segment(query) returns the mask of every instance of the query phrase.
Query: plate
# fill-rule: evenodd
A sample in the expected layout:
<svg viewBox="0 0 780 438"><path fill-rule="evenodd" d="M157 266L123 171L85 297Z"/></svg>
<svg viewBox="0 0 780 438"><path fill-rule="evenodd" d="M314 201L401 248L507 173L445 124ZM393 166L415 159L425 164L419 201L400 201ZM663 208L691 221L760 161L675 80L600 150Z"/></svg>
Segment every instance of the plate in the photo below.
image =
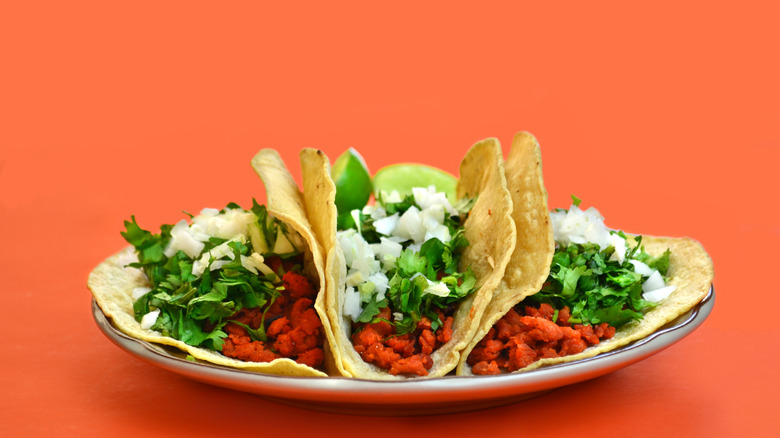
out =
<svg viewBox="0 0 780 438"><path fill-rule="evenodd" d="M703 323L711 312L715 301L714 287L711 287L707 296L691 310L647 337L615 350L587 359L540 368L529 372L494 376L446 377L397 382L375 381L337 377L322 378L274 376L239 370L202 362L195 362L185 359L185 354L176 349L131 338L113 326L93 300L92 305L93 315L98 326L107 337L125 351L151 364L198 381L226 388L252 393L275 402L298 407L336 413L389 416L438 414L477 410L513 403L537 396L560 387L598 377L628 366L663 350L689 334Z"/></svg>

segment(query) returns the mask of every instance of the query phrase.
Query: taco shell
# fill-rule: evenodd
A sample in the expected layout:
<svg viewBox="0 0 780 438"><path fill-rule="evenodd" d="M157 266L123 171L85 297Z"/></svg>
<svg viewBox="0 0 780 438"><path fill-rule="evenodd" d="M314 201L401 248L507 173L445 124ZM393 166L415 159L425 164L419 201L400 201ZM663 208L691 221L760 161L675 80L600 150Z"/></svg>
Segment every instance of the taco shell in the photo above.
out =
<svg viewBox="0 0 780 438"><path fill-rule="evenodd" d="M300 154L300 158L304 190L303 195L304 206L308 217L313 218L310 222L313 235L317 240L318 251L322 261L318 264L319 278L326 278L325 268L327 264L325 260L325 249L335 244L335 234L330 231L336 229L336 215L330 214L331 209L335 209L335 185L330 177L330 166L328 158L322 151L309 148L304 148ZM344 375L340 349L334 348L336 341L331 323L331 316L333 309L328 300L332 286L329 281L325 281L325 285L318 294L314 306L321 320L325 337L324 347L325 357L325 367L330 375Z"/></svg>
<svg viewBox="0 0 780 438"><path fill-rule="evenodd" d="M518 242L503 279L486 311L478 331L464 351L457 369L457 375L473 375L467 361L468 355L493 326L501 318L513 307L540 290L549 273L554 250L553 231L549 221L546 194L542 181L541 160L538 144L531 134L521 132L515 136L511 151L506 163L507 181L514 205L513 218L517 227ZM515 372L527 371L547 365L569 362L591 357L618 348L645 337L687 312L702 300L707 294L713 281L714 273L712 261L702 246L694 239L643 236L642 244L646 252L652 256L660 256L669 248L671 253L666 285L676 285L676 290L656 307L649 310L641 321L634 321L620 327L611 339L604 340L578 354L554 358L541 359ZM628 245L635 244L632 238Z"/></svg>
<svg viewBox="0 0 780 438"><path fill-rule="evenodd" d="M515 243L515 232L511 218L512 206L504 175L503 162L500 146L496 139L488 139L477 143L468 151L461 164L457 191L459 198L467 197L478 198L465 223L465 235L470 243L460 258L462 270L470 266L476 276L479 289L460 303L454 315L452 339L431 354L434 364L426 377L443 376L456 367L461 353L478 328L481 317L503 275ZM351 321L343 312L346 270L343 255L335 240L336 226L336 209L334 204L326 211L310 216L313 222L322 221L326 226L314 225L315 229L327 234L320 237L327 254L326 273L326 306L334 334L334 347L340 351L341 359L339 370L343 376L381 380L405 380L411 377L390 375L387 371L364 361L351 343ZM320 186L320 195L329 199L336 190L332 183Z"/></svg>
<svg viewBox="0 0 780 438"><path fill-rule="evenodd" d="M151 330L141 328L140 323L135 320L131 293L134 288L148 286L148 280L141 270L125 266L137 260L132 247L128 247L100 264L89 274L88 285L98 306L119 330L132 337L143 341L175 347L197 359L218 365L249 371L288 376L310 376L327 377L326 373L286 358L277 359L267 363L242 361L226 357L217 352L193 346ZM318 292L315 308L325 328L328 321L321 309L325 285L323 253L313 233L307 217L303 197L295 182L276 151L264 148L253 159L251 164L262 180L267 190L267 209L273 216L289 225L302 236L308 247L304 257L304 270ZM325 363L332 362L325 347Z"/></svg>
<svg viewBox="0 0 780 438"><path fill-rule="evenodd" d="M495 323L510 309L525 298L539 291L548 275L554 250L553 231L548 212L547 195L543 182L540 148L535 138L530 133L522 132L515 136L505 164L507 184L513 204L512 216L513 226L516 230L516 244L506 268L504 276L496 289L474 336L462 353L457 369L457 374L470 374L470 368L466 361L469 354Z"/></svg>
<svg viewBox="0 0 780 438"><path fill-rule="evenodd" d="M687 237L679 238L642 236L642 245L647 253L652 256L661 256L668 248L671 252L667 285L675 285L677 289L656 307L648 311L642 320L626 324L617 329L614 336L595 345L578 354L555 358L542 359L515 372L529 371L543 366L574 361L591 357L613 350L648 336L693 308L708 294L714 278L714 269L711 259L699 242Z"/></svg>

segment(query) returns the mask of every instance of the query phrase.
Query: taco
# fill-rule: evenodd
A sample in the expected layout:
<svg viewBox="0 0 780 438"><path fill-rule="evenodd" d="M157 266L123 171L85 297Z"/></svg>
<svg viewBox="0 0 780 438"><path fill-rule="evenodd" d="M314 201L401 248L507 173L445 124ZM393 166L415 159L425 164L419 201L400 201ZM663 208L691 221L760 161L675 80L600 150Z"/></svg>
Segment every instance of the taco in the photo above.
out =
<svg viewBox="0 0 780 438"><path fill-rule="evenodd" d="M271 149L259 151L251 162L267 189L267 206L254 203L249 210L232 203L222 210L204 209L201 214L173 225L162 225L159 235L140 228L134 217L125 223L126 231L121 234L132 245L99 265L89 276L88 286L100 308L119 330L137 339L178 348L193 358L219 365L271 374L298 376L327 376L326 367L334 362L325 340L329 324L323 310L325 281L323 254L307 218L304 198L278 154ZM310 182L304 174L304 185Z"/></svg>
<svg viewBox="0 0 780 438"><path fill-rule="evenodd" d="M511 218L512 207L504 176L503 161L499 144L494 138L475 143L461 162L457 193L460 202L453 205L433 187L414 188L411 195L403 196L396 192L378 194L376 204L352 211L350 224L337 227L337 213L335 205L335 186L331 180L319 188L321 197L328 200L328 205L311 216L326 252L326 307L334 337L333 348L339 351L341 359L336 365L341 375L360 378L386 380L443 376L457 365L462 350L473 335L509 260L515 241L515 233Z"/></svg>
<svg viewBox="0 0 780 438"><path fill-rule="evenodd" d="M481 326L463 354L457 369L459 375L480 375L527 371L543 366L591 357L620 347L647 336L691 309L707 295L714 274L712 262L701 245L690 238L673 238L629 235L606 227L603 218L595 208L579 209L580 200L573 196L573 205L567 210L556 210L550 214L555 246L537 245L539 260L547 259L547 269L535 272L517 285L505 280L485 313ZM544 190L541 185L529 189L517 175L523 171L511 162L515 148L535 149L540 164L537 141L529 134L521 133L516 138L506 166L508 183L517 210L522 199L542 201ZM514 273L527 271L517 249L507 268L507 280ZM519 234L523 224L515 214ZM541 184L541 168L539 164L539 180Z"/></svg>

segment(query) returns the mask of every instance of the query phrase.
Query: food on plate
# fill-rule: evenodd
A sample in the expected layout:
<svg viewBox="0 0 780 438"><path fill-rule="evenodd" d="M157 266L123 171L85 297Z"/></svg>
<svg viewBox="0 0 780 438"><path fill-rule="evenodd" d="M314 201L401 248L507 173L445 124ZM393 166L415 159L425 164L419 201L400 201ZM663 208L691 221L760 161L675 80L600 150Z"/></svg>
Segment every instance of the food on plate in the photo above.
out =
<svg viewBox="0 0 780 438"><path fill-rule="evenodd" d="M376 203L351 212L352 221L342 221L337 232L335 206L312 215L312 221L324 223L320 237L326 250L327 308L335 340L334 348L340 352L341 362L336 365L342 375L370 379L398 379L443 376L457 365L460 350L464 348L476 329L483 311L502 276L514 244L514 229L511 222L511 204L505 181L500 147L494 138L475 143L461 163L457 197L464 202L451 205L444 194L432 186L415 188L410 196L402 196L397 191L379 193ZM321 197L331 199L336 196L333 183L322 186Z"/></svg>
<svg viewBox="0 0 780 438"><path fill-rule="evenodd" d="M279 155L271 149L260 150L251 163L267 189L266 204L244 208L232 203L220 210L208 209L154 232L141 228L133 215L121 235L132 245L97 266L87 281L98 306L119 330L137 339L178 348L191 359L246 370L289 376L341 376L380 380L440 377L452 373L466 376L510 373L597 356L648 336L695 306L708 294L714 275L712 261L699 243L691 239L632 235L608 228L596 208L583 209L575 196L570 209L548 212L539 145L530 133L517 133L505 162L497 139L482 140L469 149L460 165L460 178L428 165L404 163L387 166L371 177L363 157L351 148L331 166L324 152L304 148L300 154L303 191L299 189Z"/></svg>
<svg viewBox="0 0 780 438"><path fill-rule="evenodd" d="M126 230L121 234L132 246L105 261L90 274L88 285L101 309L121 331L137 339L177 347L194 358L216 364L273 374L305 376L326 376L326 369L333 360L326 341L329 325L323 309L325 284L323 255L306 216L306 203L318 200L305 200L276 151L266 149L258 153L251 162L267 189L267 206L254 203L249 210L232 203L222 210L205 209L198 215L171 225L163 225L158 234L142 229L134 218L125 222ZM318 152L305 149L300 156L308 163L317 162ZM304 186L311 185L311 179L304 175Z"/></svg>
<svg viewBox="0 0 780 438"><path fill-rule="evenodd" d="M706 296L713 279L713 267L710 258L698 242L688 238L672 238L645 236L632 236L606 227L602 216L595 208L580 209L580 200L574 197L570 209L553 211L550 215L554 236L554 252L547 252L549 273L532 275L522 288L507 287L498 291L485 313L481 326L464 352L458 367L458 375L482 375L531 370L543 366L586 358L620 347L649 335L692 308ZM509 190L516 194L516 168L508 160L506 167ZM504 285L521 262L513 257L518 255L517 249L508 266ZM530 136L518 139L525 144L536 143Z"/></svg>

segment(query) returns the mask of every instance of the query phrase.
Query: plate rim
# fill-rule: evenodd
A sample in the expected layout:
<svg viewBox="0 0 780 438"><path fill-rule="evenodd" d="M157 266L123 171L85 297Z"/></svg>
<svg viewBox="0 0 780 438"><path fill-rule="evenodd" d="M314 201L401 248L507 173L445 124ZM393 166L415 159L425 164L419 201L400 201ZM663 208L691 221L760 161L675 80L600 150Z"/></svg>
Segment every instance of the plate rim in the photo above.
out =
<svg viewBox="0 0 780 438"><path fill-rule="evenodd" d="M604 375L630 365L667 348L692 332L704 322L713 309L715 298L714 285L711 285L707 295L692 309L650 335L615 350L577 361L552 365L525 372L490 376L448 376L425 379L413 379L402 381L380 381L336 376L330 377L280 376L230 368L214 364L190 361L174 356L155 344L133 338L119 331L92 298L93 317L100 330L115 344L132 355L160 368L206 383L259 395L280 402L289 401L310 408L337 411L338 405L348 406L355 405L381 407L410 406L410 397L414 397L413 406L450 405L454 407L468 401L513 400ZM427 413L423 410L415 413Z"/></svg>

